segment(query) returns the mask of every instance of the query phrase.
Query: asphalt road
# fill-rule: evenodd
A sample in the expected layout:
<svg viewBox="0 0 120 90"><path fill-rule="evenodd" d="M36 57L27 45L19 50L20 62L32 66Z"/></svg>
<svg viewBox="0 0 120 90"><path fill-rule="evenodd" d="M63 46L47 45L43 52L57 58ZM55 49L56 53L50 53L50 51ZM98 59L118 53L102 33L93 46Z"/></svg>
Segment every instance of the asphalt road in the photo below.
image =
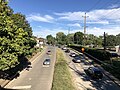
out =
<svg viewBox="0 0 120 90"><path fill-rule="evenodd" d="M36 58L35 59L32 63L32 68L31 68L27 70L25 70L21 72L19 77L18 78L13 80L8 84L7 85L5 88L13 89L28 90L51 90L52 84L53 74L54 70L54 66L56 58L56 48L51 46L48 46L44 52ZM50 58L51 60L50 65L43 65L43 62L46 58ZM51 55L47 55L46 52L49 50L51 50Z"/></svg>
<svg viewBox="0 0 120 90"><path fill-rule="evenodd" d="M68 57L69 61L68 59L68 64L73 74L73 77L75 81L77 88L77 90L86 90L90 89L95 90L120 90L120 87L111 80L106 76L104 75L103 79L99 80L94 80L89 76L85 73L85 68L86 70L89 66L93 66L87 61L79 63L76 63L72 62L72 60L73 58L69 56L69 52L68 54L67 52L66 57ZM70 51L73 52L75 51Z"/></svg>

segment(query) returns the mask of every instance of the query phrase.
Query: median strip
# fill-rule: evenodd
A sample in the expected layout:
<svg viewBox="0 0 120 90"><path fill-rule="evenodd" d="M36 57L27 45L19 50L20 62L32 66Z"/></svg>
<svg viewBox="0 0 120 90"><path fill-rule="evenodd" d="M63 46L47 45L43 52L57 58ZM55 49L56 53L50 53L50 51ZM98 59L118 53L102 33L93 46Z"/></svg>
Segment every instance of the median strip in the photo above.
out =
<svg viewBox="0 0 120 90"><path fill-rule="evenodd" d="M75 90L75 89L72 83L72 77L69 71L69 69L66 62L63 54L61 50L59 49L57 49L57 58L56 56L57 59L56 60L54 74L52 88L52 90Z"/></svg>

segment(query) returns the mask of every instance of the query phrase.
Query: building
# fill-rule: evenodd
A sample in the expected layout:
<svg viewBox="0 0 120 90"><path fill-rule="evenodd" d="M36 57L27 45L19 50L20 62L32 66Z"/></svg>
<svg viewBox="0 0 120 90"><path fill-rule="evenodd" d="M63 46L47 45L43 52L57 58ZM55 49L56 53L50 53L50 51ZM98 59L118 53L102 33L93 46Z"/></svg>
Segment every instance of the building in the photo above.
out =
<svg viewBox="0 0 120 90"><path fill-rule="evenodd" d="M43 48L45 46L46 42L47 41L43 38L36 38L37 43L36 46L36 47Z"/></svg>

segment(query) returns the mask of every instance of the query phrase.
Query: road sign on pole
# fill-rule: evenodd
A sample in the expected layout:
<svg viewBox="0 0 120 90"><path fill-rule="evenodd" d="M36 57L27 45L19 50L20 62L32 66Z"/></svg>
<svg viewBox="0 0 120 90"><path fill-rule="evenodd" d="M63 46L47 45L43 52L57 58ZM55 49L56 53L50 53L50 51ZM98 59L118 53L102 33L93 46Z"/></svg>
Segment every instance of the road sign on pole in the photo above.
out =
<svg viewBox="0 0 120 90"><path fill-rule="evenodd" d="M82 50L83 53L85 49L84 48L80 49Z"/></svg>

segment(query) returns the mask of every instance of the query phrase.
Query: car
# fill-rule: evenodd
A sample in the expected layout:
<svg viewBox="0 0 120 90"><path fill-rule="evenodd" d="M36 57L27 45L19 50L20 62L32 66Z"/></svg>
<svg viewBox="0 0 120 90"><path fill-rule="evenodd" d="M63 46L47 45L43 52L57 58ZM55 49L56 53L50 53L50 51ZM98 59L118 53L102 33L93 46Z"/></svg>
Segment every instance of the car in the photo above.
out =
<svg viewBox="0 0 120 90"><path fill-rule="evenodd" d="M48 52L45 54L51 55L51 51L49 49Z"/></svg>
<svg viewBox="0 0 120 90"><path fill-rule="evenodd" d="M79 56L77 56L73 58L72 61L76 63L80 63L81 61Z"/></svg>
<svg viewBox="0 0 120 90"><path fill-rule="evenodd" d="M81 61L84 62L86 60L84 56L83 55L79 55Z"/></svg>
<svg viewBox="0 0 120 90"><path fill-rule="evenodd" d="M75 57L77 55L74 53L70 53L71 58L72 57Z"/></svg>
<svg viewBox="0 0 120 90"><path fill-rule="evenodd" d="M63 46L62 50L66 50L68 48L64 47Z"/></svg>
<svg viewBox="0 0 120 90"><path fill-rule="evenodd" d="M66 49L65 52L68 53L71 51L68 49Z"/></svg>
<svg viewBox="0 0 120 90"><path fill-rule="evenodd" d="M110 52L112 58L113 57L118 57L119 55L115 52Z"/></svg>
<svg viewBox="0 0 120 90"><path fill-rule="evenodd" d="M49 58L45 59L45 61L43 63L43 65L50 65L50 59Z"/></svg>
<svg viewBox="0 0 120 90"><path fill-rule="evenodd" d="M103 78L103 74L101 70L97 67L89 67L86 71L89 76L94 79L102 79Z"/></svg>

